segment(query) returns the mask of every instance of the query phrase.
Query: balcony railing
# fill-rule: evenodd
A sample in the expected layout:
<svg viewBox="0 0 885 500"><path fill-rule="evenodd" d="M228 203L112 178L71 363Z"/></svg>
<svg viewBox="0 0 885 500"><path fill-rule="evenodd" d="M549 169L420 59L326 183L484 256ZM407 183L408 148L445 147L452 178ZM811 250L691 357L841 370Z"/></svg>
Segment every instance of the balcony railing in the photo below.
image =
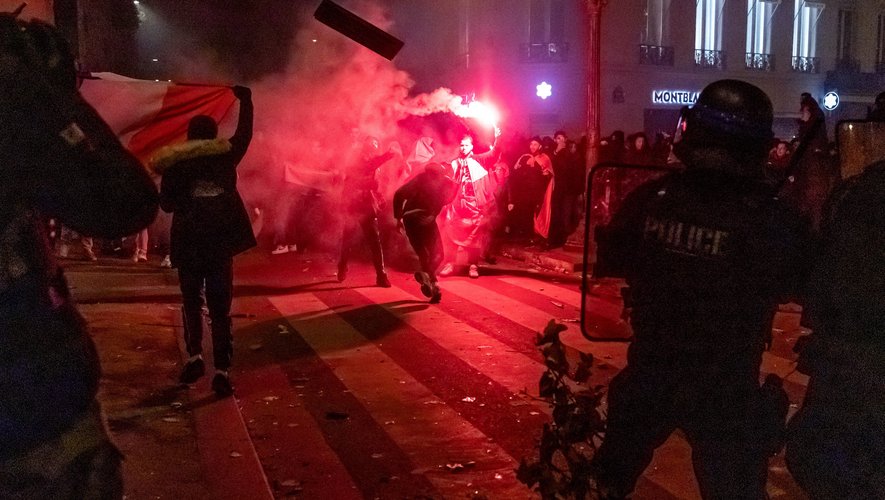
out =
<svg viewBox="0 0 885 500"><path fill-rule="evenodd" d="M792 57L792 67L793 71L805 73L819 73L820 69L820 58L816 57Z"/></svg>
<svg viewBox="0 0 885 500"><path fill-rule="evenodd" d="M639 49L639 64L646 65L673 66L674 62L674 48L667 46L658 46L654 45L640 44Z"/></svg>
<svg viewBox="0 0 885 500"><path fill-rule="evenodd" d="M726 66L726 55L725 51L719 50L695 50L695 64L697 67L714 69L720 70L724 70Z"/></svg>
<svg viewBox="0 0 885 500"><path fill-rule="evenodd" d="M521 62L534 63L562 63L568 60L569 44L560 42L552 42L548 43L520 44L521 58Z"/></svg>
<svg viewBox="0 0 885 500"><path fill-rule="evenodd" d="M775 59L773 54L761 53L746 53L745 65L747 69L771 72L775 70Z"/></svg>

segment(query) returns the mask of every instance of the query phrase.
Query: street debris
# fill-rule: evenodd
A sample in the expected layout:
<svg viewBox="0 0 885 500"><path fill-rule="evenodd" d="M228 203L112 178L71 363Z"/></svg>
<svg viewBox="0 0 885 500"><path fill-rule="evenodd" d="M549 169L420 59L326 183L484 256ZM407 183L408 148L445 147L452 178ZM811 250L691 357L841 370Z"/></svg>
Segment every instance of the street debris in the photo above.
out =
<svg viewBox="0 0 885 500"><path fill-rule="evenodd" d="M462 402L466 402L470 403L475 402L476 399L477 398L468 396L461 399Z"/></svg>
<svg viewBox="0 0 885 500"><path fill-rule="evenodd" d="M238 452L234 451L229 454L229 457L234 458L238 458L242 457L242 454Z"/></svg>
<svg viewBox="0 0 885 500"><path fill-rule="evenodd" d="M170 423L174 423L182 421L179 418L175 417L163 417L161 420L164 422Z"/></svg>
<svg viewBox="0 0 885 500"><path fill-rule="evenodd" d="M449 463L445 465L445 468L451 472L454 473L460 472L467 468L473 467L477 464L473 461L470 461L465 463Z"/></svg>
<svg viewBox="0 0 885 500"><path fill-rule="evenodd" d="M278 330L277 334L284 335L288 335L292 333L288 328L287 326L282 324L278 324L277 326Z"/></svg>
<svg viewBox="0 0 885 500"><path fill-rule="evenodd" d="M251 344L249 347L249 349L253 351L257 351L263 348L263 344L257 343L255 344Z"/></svg>
<svg viewBox="0 0 885 500"><path fill-rule="evenodd" d="M552 304L557 307L562 309L563 307L564 309L564 304L559 302L553 301L551 301Z"/></svg>
<svg viewBox="0 0 885 500"><path fill-rule="evenodd" d="M281 399L277 396L267 396L261 399L266 402L270 402L275 401Z"/></svg>

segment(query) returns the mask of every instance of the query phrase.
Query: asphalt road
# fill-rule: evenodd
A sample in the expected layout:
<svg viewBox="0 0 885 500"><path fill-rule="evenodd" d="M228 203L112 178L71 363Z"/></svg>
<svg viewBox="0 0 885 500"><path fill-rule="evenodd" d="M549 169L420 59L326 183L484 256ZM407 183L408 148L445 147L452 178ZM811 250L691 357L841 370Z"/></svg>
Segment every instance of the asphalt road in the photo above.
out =
<svg viewBox="0 0 885 500"><path fill-rule="evenodd" d="M578 273L548 273L511 261L483 268L481 278L453 277L442 279L443 302L431 306L407 270L389 270L393 288L377 288L369 265L354 263L344 284L334 279L335 265L329 255L291 254L276 256L256 250L237 258L233 314L235 346L233 375L236 397L218 401L211 393L207 377L190 387L176 384L182 361L180 305L175 271L157 267L159 259L136 265L127 260L102 258L97 262L64 261L74 294L91 327L102 358L104 376L100 395L114 439L124 453L127 499L275 498L533 498L537 496L514 478L520 459L536 453L535 443L551 409L535 398L544 362L534 343L536 334L552 318L570 328L562 335L571 353L592 352L596 359L592 382L605 385L625 363L626 344L588 343L577 330L580 298ZM699 498L690 465L690 450L678 432L660 448L637 488L636 499ZM800 331L795 310L778 314L774 349L766 355L763 370L788 376L786 385L794 406L801 401L808 380L793 371L792 345ZM769 496L776 499L803 498L777 456L770 467ZM599 288L595 300L601 324L615 324L620 306L615 291Z"/></svg>

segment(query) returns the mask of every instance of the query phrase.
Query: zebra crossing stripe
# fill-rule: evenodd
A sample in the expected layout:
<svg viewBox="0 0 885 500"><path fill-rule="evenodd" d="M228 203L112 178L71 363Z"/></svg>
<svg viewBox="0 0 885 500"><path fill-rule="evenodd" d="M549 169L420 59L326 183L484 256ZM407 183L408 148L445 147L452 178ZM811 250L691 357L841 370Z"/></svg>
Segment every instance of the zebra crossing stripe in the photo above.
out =
<svg viewBox="0 0 885 500"><path fill-rule="evenodd" d="M465 497L485 483L494 482L496 491L506 492L508 498L526 497L528 490L515 477L516 461L447 405L440 402L436 395L412 376L340 316L340 310L322 317L294 317L288 322L325 362L406 454L414 465L413 475L425 476L445 498ZM269 297L270 302L285 316L296 315L304 311L328 310L327 304L315 295L305 293L297 296ZM446 465L471 462L475 464L455 476Z"/></svg>

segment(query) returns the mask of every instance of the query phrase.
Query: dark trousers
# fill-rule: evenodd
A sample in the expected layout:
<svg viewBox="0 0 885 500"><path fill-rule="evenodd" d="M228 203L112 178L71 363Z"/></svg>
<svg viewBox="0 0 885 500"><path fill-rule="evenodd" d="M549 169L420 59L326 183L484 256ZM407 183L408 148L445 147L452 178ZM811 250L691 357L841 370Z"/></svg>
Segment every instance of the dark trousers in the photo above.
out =
<svg viewBox="0 0 885 500"><path fill-rule="evenodd" d="M577 218L577 194L558 192L554 189L552 204L551 220L548 239L548 244L553 247L559 247L565 244L570 234L576 227L575 222Z"/></svg>
<svg viewBox="0 0 885 500"><path fill-rule="evenodd" d="M377 274L384 274L384 265L381 241L377 218L374 210L365 210L360 213L352 214L350 217L356 216L356 221L362 233L364 239L369 246L372 256L372 260ZM346 268L352 247L355 245L357 239L356 230L352 221L352 217L345 220L345 224L339 258L338 266Z"/></svg>
<svg viewBox="0 0 885 500"><path fill-rule="evenodd" d="M444 259L444 253L441 236L435 218L423 217L403 217L403 225L408 239L419 260L421 270L429 275L431 282L437 282L436 271Z"/></svg>
<svg viewBox="0 0 885 500"><path fill-rule="evenodd" d="M203 335L202 320L203 291L205 286L205 297L211 323L214 365L217 370L226 370L230 368L233 351L232 340L232 329L230 315L233 285L232 258L228 257L215 262L197 265L180 265L179 270L179 278L183 301L183 316L185 343L189 355L193 356L202 353L202 339Z"/></svg>
<svg viewBox="0 0 885 500"><path fill-rule="evenodd" d="M625 497L631 493L639 477L652 460L654 450L665 442L674 430L682 428L691 447L693 467L703 499L758 500L764 498L767 469L767 455L758 442L754 410L758 402L758 373L715 373L683 368L694 365L694 369L709 361L698 358L696 365L684 359L677 363L647 363L630 356L630 364L610 383L608 416L605 438L594 459L600 486L613 497Z"/></svg>

